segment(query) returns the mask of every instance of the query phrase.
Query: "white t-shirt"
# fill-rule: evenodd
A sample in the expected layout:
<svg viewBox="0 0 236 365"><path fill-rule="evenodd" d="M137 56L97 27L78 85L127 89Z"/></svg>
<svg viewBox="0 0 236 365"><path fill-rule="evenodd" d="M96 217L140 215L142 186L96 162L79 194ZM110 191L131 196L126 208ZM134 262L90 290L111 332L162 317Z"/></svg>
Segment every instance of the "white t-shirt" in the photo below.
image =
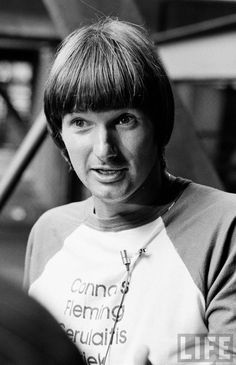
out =
<svg viewBox="0 0 236 365"><path fill-rule="evenodd" d="M26 266L26 279L30 294L38 300L54 315L69 337L79 348L86 364L103 364L116 319L117 321L113 338L106 361L106 365L135 365L135 355L139 347L145 345L149 348L149 359L153 365L176 365L179 361L190 362L198 356L203 359L204 354L200 354L202 345L195 341L198 336L231 334L236 332L236 272L232 270L236 261L235 224L236 201L235 196L176 178L176 184L181 185L183 191L173 207L160 215L158 211L151 216L143 215L100 220L92 213L92 200L56 208L46 213L34 226L29 241ZM127 271L120 255L125 249L130 260L130 282L119 313L118 313L126 283ZM217 359L219 354L215 353Z"/></svg>

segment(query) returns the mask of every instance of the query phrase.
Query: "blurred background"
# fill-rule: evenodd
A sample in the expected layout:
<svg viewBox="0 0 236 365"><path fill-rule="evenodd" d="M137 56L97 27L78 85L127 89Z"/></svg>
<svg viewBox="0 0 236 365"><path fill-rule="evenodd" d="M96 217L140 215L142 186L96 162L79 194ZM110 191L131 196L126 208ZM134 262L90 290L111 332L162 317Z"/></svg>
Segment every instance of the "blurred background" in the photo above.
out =
<svg viewBox="0 0 236 365"><path fill-rule="evenodd" d="M236 192L236 1L219 0L51 0L0 0L0 271L21 285L23 274L25 249L30 228L41 214L52 207L69 202L84 199L88 194L72 172L68 173L68 168L57 149L48 137L42 110L42 98L44 85L55 50L62 38L75 28L91 22L104 15L115 16L147 27L157 47L157 51L171 79L176 99L176 122L172 140L166 152L168 166L171 173L192 179L197 182L220 188L229 192Z"/></svg>

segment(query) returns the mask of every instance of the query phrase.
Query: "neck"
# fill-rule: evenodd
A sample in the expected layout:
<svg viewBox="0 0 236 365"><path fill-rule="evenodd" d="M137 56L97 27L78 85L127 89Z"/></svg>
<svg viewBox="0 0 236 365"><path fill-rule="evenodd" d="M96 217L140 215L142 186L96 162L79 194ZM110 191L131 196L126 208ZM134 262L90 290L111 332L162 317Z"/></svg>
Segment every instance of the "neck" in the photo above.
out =
<svg viewBox="0 0 236 365"><path fill-rule="evenodd" d="M133 213L143 212L150 212L156 210L158 206L162 206L168 202L166 199L167 195L166 193L168 182L167 184L168 178L165 172L161 174L156 171L154 168L151 173L147 179L137 191L131 196L128 199L120 201L104 201L99 199L94 196L93 198L96 215L100 218L113 218L119 216L126 216Z"/></svg>

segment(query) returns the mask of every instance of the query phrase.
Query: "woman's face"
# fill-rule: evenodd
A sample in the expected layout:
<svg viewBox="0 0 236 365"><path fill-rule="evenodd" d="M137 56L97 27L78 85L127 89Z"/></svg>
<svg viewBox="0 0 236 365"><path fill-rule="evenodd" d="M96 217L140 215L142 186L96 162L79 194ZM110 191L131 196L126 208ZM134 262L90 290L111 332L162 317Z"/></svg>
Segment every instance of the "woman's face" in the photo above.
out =
<svg viewBox="0 0 236 365"><path fill-rule="evenodd" d="M146 180L158 159L158 150L154 135L154 127L148 117L142 112L136 109L123 108L125 109L112 110L99 112L86 111L88 112L77 112L65 115L62 122L62 130L61 135L66 147L73 167L77 175L93 196L105 202L112 201L124 202L134 195ZM149 194L154 194L151 190Z"/></svg>

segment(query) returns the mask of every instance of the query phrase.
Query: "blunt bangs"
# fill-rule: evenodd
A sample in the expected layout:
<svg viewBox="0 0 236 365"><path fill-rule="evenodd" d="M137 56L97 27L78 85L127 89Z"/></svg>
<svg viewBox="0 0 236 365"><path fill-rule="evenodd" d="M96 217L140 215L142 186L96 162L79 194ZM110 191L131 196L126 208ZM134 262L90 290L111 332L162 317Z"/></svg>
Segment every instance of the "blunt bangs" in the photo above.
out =
<svg viewBox="0 0 236 365"><path fill-rule="evenodd" d="M80 111L101 111L126 108L136 108L146 113L153 122L160 143L162 147L168 142L173 127L174 113L174 104L172 91L169 81L152 44L149 40L144 30L128 23L112 19L107 19L94 24L78 29L66 38L58 51L46 85L44 101L45 112L52 136L60 148L64 149L60 134L64 114Z"/></svg>
<svg viewBox="0 0 236 365"><path fill-rule="evenodd" d="M78 110L79 111L98 111L110 109L116 109L131 106L137 106L142 102L144 94L142 68L140 67L133 67L132 61L127 54L122 53L120 49L116 49L115 53L107 44L92 44L85 54L82 55L81 63L72 64L66 77L70 81L62 80L62 84L60 96L62 109L59 111L61 115Z"/></svg>

